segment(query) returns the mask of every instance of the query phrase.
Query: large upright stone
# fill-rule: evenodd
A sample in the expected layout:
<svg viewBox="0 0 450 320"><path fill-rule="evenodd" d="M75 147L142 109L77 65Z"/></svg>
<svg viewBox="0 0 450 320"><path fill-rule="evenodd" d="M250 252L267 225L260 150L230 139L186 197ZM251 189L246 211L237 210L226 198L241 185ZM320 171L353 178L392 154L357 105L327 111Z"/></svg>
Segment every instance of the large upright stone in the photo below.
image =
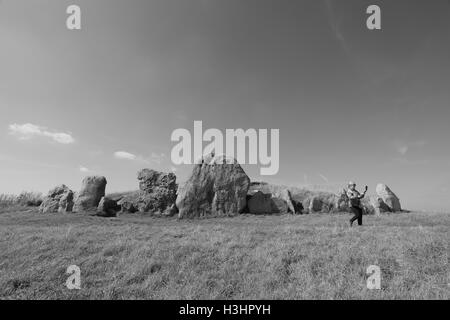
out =
<svg viewBox="0 0 450 320"><path fill-rule="evenodd" d="M95 215L103 217L115 217L117 214L121 209L120 205L118 205L116 201L110 198L104 197L102 197L95 213Z"/></svg>
<svg viewBox="0 0 450 320"><path fill-rule="evenodd" d="M290 213L294 214L298 213L295 208L293 203L292 198L291 192L287 189L283 189L279 191L278 191L273 194L273 196L275 199L277 198L283 200L280 202L281 201L274 200L275 206L279 211L277 212L282 213ZM284 203L282 206L276 204L280 203Z"/></svg>
<svg viewBox="0 0 450 320"><path fill-rule="evenodd" d="M263 194L267 194L271 195L271 213L293 213L293 214L302 212L302 207L297 204L299 203L294 204L290 190L286 187L273 185L263 182L253 182L250 186L249 195L252 196L258 191L262 192ZM265 201L261 196L257 196L252 202L254 202L259 199Z"/></svg>
<svg viewBox="0 0 450 320"><path fill-rule="evenodd" d="M69 212L72 212L73 202L73 191L69 189L66 185L60 185L50 190L40 206L39 211L42 213Z"/></svg>
<svg viewBox="0 0 450 320"><path fill-rule="evenodd" d="M122 206L121 207L121 213L134 213L138 211L138 202L140 197L142 193L143 192L139 190L128 194L124 196L117 200L118 205Z"/></svg>
<svg viewBox="0 0 450 320"><path fill-rule="evenodd" d="M178 186L176 182L176 175L173 173L164 173L149 169L142 169L138 174L140 192L136 204L137 209L142 212L151 212L156 214L173 215L173 208L176 199Z"/></svg>
<svg viewBox="0 0 450 320"><path fill-rule="evenodd" d="M382 200L390 209L393 212L402 211L402 210L399 198L396 195L387 185L383 184L378 184L376 188L376 192L377 194Z"/></svg>
<svg viewBox="0 0 450 320"><path fill-rule="evenodd" d="M91 176L83 179L81 189L75 201L74 207L74 211L77 212L96 210L99 204L101 199L105 196L105 190L107 182L106 178L102 176Z"/></svg>
<svg viewBox="0 0 450 320"><path fill-rule="evenodd" d="M376 196L372 196L371 198L370 196L370 205L372 205L374 209L374 213L377 215L381 214L382 213L389 212L393 211L391 209L380 197Z"/></svg>
<svg viewBox="0 0 450 320"><path fill-rule="evenodd" d="M209 216L213 216L236 215L242 212L246 206L246 198L250 183L250 179L235 159L221 155L217 156L210 156L195 165L191 175L183 187L179 191L176 201L180 218L187 218Z"/></svg>
<svg viewBox="0 0 450 320"><path fill-rule="evenodd" d="M269 214L273 213L272 195L269 192L269 194L261 192L262 191L258 191L253 194L254 195L249 196L249 198L247 204L249 212L249 213L254 214Z"/></svg>
<svg viewBox="0 0 450 320"><path fill-rule="evenodd" d="M69 190L63 194L59 201L59 205L58 212L63 213L65 213L72 212L74 204L74 195L73 191Z"/></svg>
<svg viewBox="0 0 450 320"><path fill-rule="evenodd" d="M323 201L318 197L312 197L309 204L309 212L311 213L318 212L322 211L323 207Z"/></svg>
<svg viewBox="0 0 450 320"><path fill-rule="evenodd" d="M140 190L150 193L155 191L155 189L162 188L176 191L177 187L176 180L176 176L173 172L167 173L159 172L155 170L148 169L144 169L138 172L139 186Z"/></svg>

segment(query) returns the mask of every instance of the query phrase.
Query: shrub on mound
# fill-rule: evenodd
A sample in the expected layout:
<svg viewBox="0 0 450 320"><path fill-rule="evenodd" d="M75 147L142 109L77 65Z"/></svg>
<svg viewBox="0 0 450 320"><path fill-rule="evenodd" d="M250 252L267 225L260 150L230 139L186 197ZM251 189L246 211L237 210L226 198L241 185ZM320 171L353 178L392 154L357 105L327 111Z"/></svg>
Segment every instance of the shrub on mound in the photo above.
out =
<svg viewBox="0 0 450 320"><path fill-rule="evenodd" d="M0 207L22 206L33 207L39 207L43 201L43 197L42 193L32 192L23 192L18 195L0 194Z"/></svg>

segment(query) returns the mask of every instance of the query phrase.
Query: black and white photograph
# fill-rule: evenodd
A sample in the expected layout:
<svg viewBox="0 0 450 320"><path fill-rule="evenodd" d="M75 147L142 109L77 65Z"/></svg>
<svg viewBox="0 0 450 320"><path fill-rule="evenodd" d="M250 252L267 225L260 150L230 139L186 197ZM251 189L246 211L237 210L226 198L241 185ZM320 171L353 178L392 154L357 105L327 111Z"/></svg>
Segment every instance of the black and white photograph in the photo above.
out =
<svg viewBox="0 0 450 320"><path fill-rule="evenodd" d="M449 300L450 290L450 0L0 0L0 300L118 300L173 301L165 310L178 319L278 315L277 301L296 303L321 300Z"/></svg>

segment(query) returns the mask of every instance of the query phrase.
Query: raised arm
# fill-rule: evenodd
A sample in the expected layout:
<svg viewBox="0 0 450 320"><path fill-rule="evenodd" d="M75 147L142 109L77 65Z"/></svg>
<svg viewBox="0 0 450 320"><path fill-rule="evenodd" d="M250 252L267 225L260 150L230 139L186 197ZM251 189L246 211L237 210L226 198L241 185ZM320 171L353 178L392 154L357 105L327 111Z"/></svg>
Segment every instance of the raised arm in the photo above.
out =
<svg viewBox="0 0 450 320"><path fill-rule="evenodd" d="M363 194L362 194L357 198L362 199L365 197L365 196L368 190L368 186L366 186L364 191Z"/></svg>

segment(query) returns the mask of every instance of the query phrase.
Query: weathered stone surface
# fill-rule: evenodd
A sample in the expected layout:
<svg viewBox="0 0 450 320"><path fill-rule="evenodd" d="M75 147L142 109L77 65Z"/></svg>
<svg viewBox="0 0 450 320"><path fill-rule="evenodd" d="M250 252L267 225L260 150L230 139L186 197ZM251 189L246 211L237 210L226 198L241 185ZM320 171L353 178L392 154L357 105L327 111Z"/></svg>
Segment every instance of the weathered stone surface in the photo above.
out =
<svg viewBox="0 0 450 320"><path fill-rule="evenodd" d="M345 201L340 202L339 196L330 192L322 191L307 191L303 197L294 196L294 199L303 198L302 203L305 213L312 213L316 212L325 213L330 213L342 211L345 211Z"/></svg>
<svg viewBox="0 0 450 320"><path fill-rule="evenodd" d="M375 196L370 198L370 203L373 207L374 209L374 213L377 214L389 212L392 212L391 208L383 201L383 199L377 196Z"/></svg>
<svg viewBox="0 0 450 320"><path fill-rule="evenodd" d="M139 212L151 212L157 214L170 215L173 210L173 206L176 200L178 186L176 182L176 176L172 173L164 173L149 169L144 169L138 172L139 187L141 191L138 196L136 204L134 205Z"/></svg>
<svg viewBox="0 0 450 320"><path fill-rule="evenodd" d="M163 188L171 190L177 190L176 176L174 173L165 173L150 169L144 169L138 172L139 186L140 190L151 193L157 188Z"/></svg>
<svg viewBox="0 0 450 320"><path fill-rule="evenodd" d="M175 201L177 195L162 189L157 189L152 193L141 192L137 202L137 208L139 212L146 212L158 214L162 214L169 210Z"/></svg>
<svg viewBox="0 0 450 320"><path fill-rule="evenodd" d="M69 190L68 191L64 193L60 199L59 204L58 212L63 213L65 213L72 212L74 204L74 195L73 191Z"/></svg>
<svg viewBox="0 0 450 320"><path fill-rule="evenodd" d="M65 185L61 185L56 187L49 191L47 195L44 199L40 206L39 211L42 213L68 212L72 212L73 203L73 192Z"/></svg>
<svg viewBox="0 0 450 320"><path fill-rule="evenodd" d="M309 212L313 213L314 212L321 212L323 208L323 204L324 204L322 200L318 197L314 197L310 200L309 207Z"/></svg>
<svg viewBox="0 0 450 320"><path fill-rule="evenodd" d="M96 214L97 216L106 217L115 217L120 210L121 210L121 206L117 204L118 203L114 200L103 196L97 208Z"/></svg>
<svg viewBox="0 0 450 320"><path fill-rule="evenodd" d="M303 204L301 202L294 200L292 200L292 202L294 209L295 214L302 214L304 210Z"/></svg>
<svg viewBox="0 0 450 320"><path fill-rule="evenodd" d="M276 192L273 194L273 198L279 198L284 201L287 207L287 211L285 212L284 211L284 204L283 207L283 213L288 213L289 212L294 214L297 213L294 206L292 201L292 197L290 191L286 188Z"/></svg>
<svg viewBox="0 0 450 320"><path fill-rule="evenodd" d="M277 197L272 197L272 212L274 213L278 213L285 214L289 212L289 207L287 203L284 199Z"/></svg>
<svg viewBox="0 0 450 320"><path fill-rule="evenodd" d="M204 161L195 165L190 177L182 188L180 188L176 202L180 218L185 218L209 216L235 215L241 213L246 206L246 198L250 183L250 180L236 160L221 156L214 156L205 163Z"/></svg>
<svg viewBox="0 0 450 320"><path fill-rule="evenodd" d="M297 205L294 204L291 193L288 187L274 185L263 182L251 182L249 194L252 195L258 191L262 192L264 194L271 194L272 202L271 206L272 213L302 213L302 207L297 201Z"/></svg>
<svg viewBox="0 0 450 320"><path fill-rule="evenodd" d="M143 191L138 191L129 194L123 197L117 202L121 207L121 212L124 213L134 213L138 211L138 202L140 195Z"/></svg>
<svg viewBox="0 0 450 320"><path fill-rule="evenodd" d="M250 196L247 204L249 213L254 214L269 214L273 213L272 195L270 194L266 194L260 191L257 191L257 192Z"/></svg>
<svg viewBox="0 0 450 320"><path fill-rule="evenodd" d="M96 210L99 204L101 199L105 196L105 190L107 182L106 178L102 176L91 176L83 179L81 189L76 198L73 210L77 212Z"/></svg>
<svg viewBox="0 0 450 320"><path fill-rule="evenodd" d="M387 185L383 184L378 184L376 188L376 192L379 197L388 206L392 212L397 212L402 210L399 198L396 195Z"/></svg>

